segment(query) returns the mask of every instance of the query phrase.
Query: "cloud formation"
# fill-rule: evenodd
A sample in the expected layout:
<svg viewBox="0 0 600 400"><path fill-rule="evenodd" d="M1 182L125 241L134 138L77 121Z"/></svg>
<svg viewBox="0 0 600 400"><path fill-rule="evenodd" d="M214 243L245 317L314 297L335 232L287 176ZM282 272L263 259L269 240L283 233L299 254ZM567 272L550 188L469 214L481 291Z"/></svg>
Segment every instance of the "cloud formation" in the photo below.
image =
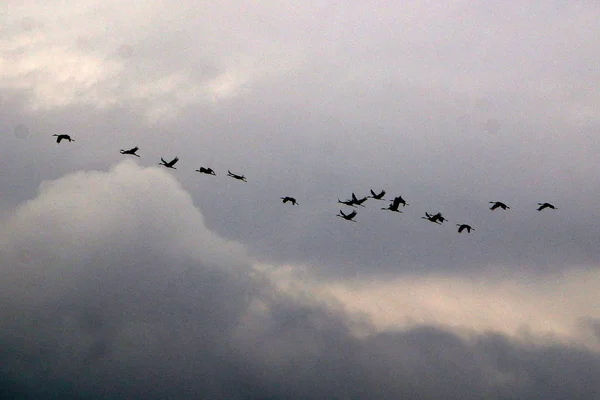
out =
<svg viewBox="0 0 600 400"><path fill-rule="evenodd" d="M600 368L600 356L583 348L557 344L522 343L498 334L483 333L465 339L441 327L418 326L401 331L377 332L368 320L344 312L340 303L295 295L276 288L247 255L241 245L224 240L205 227L201 213L172 175L157 168L143 168L128 160L106 172L79 172L43 184L37 197L22 205L2 227L1 295L3 328L0 332L2 397L7 398L195 398L199 397L240 398L440 398L488 397L493 398L592 398L599 389L595 377Z"/></svg>
<svg viewBox="0 0 600 400"><path fill-rule="evenodd" d="M0 270L0 386L3 397L56 398L181 398L210 396L220 398L597 398L598 344L597 284L600 261L597 226L598 166L600 159L597 56L600 8L591 1L537 3L529 0L513 6L467 0L448 3L409 0L400 4L265 1L243 7L236 1L185 3L66 0L57 5L35 0L9 1L10 12L0 13ZM337 218L338 199L367 195L370 188L405 197L409 204L402 215L379 210L388 203L368 200L352 224ZM442 212L450 222L439 227L421 219L425 212ZM158 161L179 156L177 170L160 169ZM56 145L52 134L69 133L76 142ZM506 201L509 211L490 211L488 201ZM118 149L139 146L140 159L120 154ZM555 203L559 210L536 212L538 201ZM456 223L468 223L476 229L470 234L457 234ZM226 170L246 175L248 184L226 178ZM216 178L194 172L200 165L214 168ZM281 196L295 196L301 206L281 204Z"/></svg>

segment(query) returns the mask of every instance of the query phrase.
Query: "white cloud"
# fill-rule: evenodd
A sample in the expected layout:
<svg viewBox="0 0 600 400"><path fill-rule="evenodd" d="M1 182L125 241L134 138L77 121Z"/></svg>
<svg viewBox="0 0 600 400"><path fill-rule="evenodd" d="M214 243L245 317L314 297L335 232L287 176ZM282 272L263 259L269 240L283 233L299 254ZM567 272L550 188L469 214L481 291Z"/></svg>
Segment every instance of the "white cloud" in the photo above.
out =
<svg viewBox="0 0 600 400"><path fill-rule="evenodd" d="M1 240L4 254L11 254L11 260L23 265L5 264L3 273L11 278L3 281L3 289L16 297L43 294L47 291L23 290L25 286L34 287L38 284L53 292L48 286L55 285L57 291L64 290L83 276L94 275L92 268L120 268L116 266L97 265L98 259L109 263L123 256L132 263L131 255L160 255L173 260L188 260L234 272L249 265L249 260L242 245L219 238L204 226L204 219L189 195L171 175L157 168L141 168L132 161L124 161L107 172L76 172L55 181L42 183L38 197L23 204L3 225ZM182 261L164 267L164 273L182 273L178 268Z"/></svg>
<svg viewBox="0 0 600 400"><path fill-rule="evenodd" d="M10 27L0 39L0 87L22 90L31 94L29 106L34 110L49 110L74 105L104 108L124 105L138 107L150 121L176 117L182 109L193 104L214 103L237 95L247 83L289 70L298 64L298 54L289 43L273 43L243 32L232 30L231 24L217 25L216 20L230 16L227 11L199 5L195 8L175 7L164 2L126 4L114 2L70 2L70 7L60 8L48 7L44 2L30 2L22 4L4 21ZM203 23L196 27L196 21L186 18L190 13L197 13Z"/></svg>
<svg viewBox="0 0 600 400"><path fill-rule="evenodd" d="M583 344L600 349L598 340L582 327L582 321L600 319L600 312L596 306L600 300L597 288L600 283L600 273L594 268L573 268L563 272L544 276L513 273L509 276L485 272L470 276L453 276L441 274L429 274L422 276L407 275L388 279L357 279L322 282L311 276L306 269L292 266L278 267L263 265L260 269L268 274L276 285L286 293L313 297L327 303L341 305L345 311L369 317L379 332L408 329L421 325L442 326L468 335L496 332L522 340L571 342Z"/></svg>

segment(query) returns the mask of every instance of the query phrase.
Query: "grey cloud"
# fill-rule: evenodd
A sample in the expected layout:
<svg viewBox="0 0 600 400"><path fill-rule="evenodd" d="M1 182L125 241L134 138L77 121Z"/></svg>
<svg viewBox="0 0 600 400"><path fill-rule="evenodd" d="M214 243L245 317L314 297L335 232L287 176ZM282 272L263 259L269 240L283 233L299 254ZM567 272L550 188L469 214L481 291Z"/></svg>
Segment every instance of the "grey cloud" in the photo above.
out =
<svg viewBox="0 0 600 400"><path fill-rule="evenodd" d="M4 398L128 397L151 398L219 397L234 398L472 398L597 398L598 354L585 349L560 345L534 346L489 333L465 341L443 327L421 327L402 332L379 333L360 340L351 334L357 326L369 331L369 323L309 299L289 298L250 272L252 261L306 266L311 274L331 280L438 273L485 277L490 268L504 277L523 272L538 276L577 267L595 269L598 263L597 208L598 123L595 91L598 6L590 2L539 5L527 1L520 7L469 1L445 6L424 2L387 5L264 2L242 11L236 1L212 8L200 3L178 6L76 3L50 7L37 1L17 5L2 18L0 85L0 207L2 280L0 284L0 385ZM369 200L353 225L336 217L338 198L367 194L370 188L404 196L410 204L400 216L379 210L387 203ZM47 95L49 83L66 100L36 108L38 96ZM442 211L450 222L438 227L419 218L427 211ZM175 171L156 169L160 157L181 159ZM141 159L126 159L117 150L139 145ZM57 146L53 133L71 133L77 142ZM477 230L470 235L456 234L454 223L468 222ZM512 210L490 212L487 201L504 200ZM210 178L192 171L202 165L212 166L219 176ZM553 201L560 210L536 212L538 201ZM225 177L227 169L247 175L247 185ZM299 207L281 204L280 196L296 196ZM597 323L587 321L588 334L598 336ZM69 58L68 68L55 68Z"/></svg>
<svg viewBox="0 0 600 400"><path fill-rule="evenodd" d="M350 333L356 328L371 330L368 321L360 320L310 298L291 297L274 289L255 270L239 245L221 239L203 225L203 218L188 195L168 173L154 168L140 168L132 162L124 162L107 172L76 173L44 185L36 198L22 205L8 222L3 222L0 295L2 321L0 363L1 395L5 398L195 398L200 397L241 398L454 398L485 397L494 399L541 398L595 398L600 360L594 351L561 345L537 345L514 342L499 334L476 335L467 341L440 327L421 327L399 332L375 333L361 339ZM156 210L172 207L166 215L156 215Z"/></svg>
<svg viewBox="0 0 600 400"><path fill-rule="evenodd" d="M139 164L148 166L157 164L160 157L180 157L178 168L174 173L202 209L209 226L223 236L245 243L254 256L265 261L305 263L332 276L356 272L367 273L452 269L477 269L483 264L530 264L532 268L552 270L570 264L591 264L598 260L594 244L594 226L590 219L596 212L591 201L595 194L586 182L590 178L584 166L576 167L575 174L566 174L571 162L550 166L549 161L562 153L556 152L550 157L541 151L541 164L521 169L526 158L536 159L507 138L478 140L477 136L453 137L450 142L432 142L415 145L412 137L391 127L350 127L345 138L338 127L326 121L327 116L306 114L302 109L244 109L228 121L228 112L185 114L176 126L166 122L158 126L140 124L132 111L125 108L101 112L72 107L59 114L25 114L10 109L8 129L27 121L30 133L26 141L9 134L4 159L11 172L3 176L4 200L9 206L33 195L41 179L57 177L74 169L105 169L122 159L117 149L137 145L141 147ZM334 216L339 208L336 199L350 196L351 191L364 196L370 188L388 190L389 195L402 194L410 204L403 215L390 216L379 209L386 203L369 200L366 209L359 210L358 225L350 227ZM436 227L420 219L424 211L442 211L450 220L451 226ZM57 132L70 132L77 141L67 146L57 146L50 135ZM486 202L497 199L505 201L513 208L507 213L489 212ZM466 238L455 233L453 223L470 222L476 229L476 233ZM549 199L560 207L557 213L537 213L535 203ZM300 200L301 207L292 210L280 204L279 196L292 195ZM246 174L249 184L230 181L224 175L227 169ZM199 165L211 165L219 175L214 179L193 172ZM376 137L387 130L390 141L380 146L368 138L371 133ZM460 145L476 147L473 154L458 153ZM251 98L234 101L237 106L249 107ZM332 138L318 139L307 136L322 132ZM493 148L499 143L503 143L502 155ZM285 127L288 120L295 121L293 127ZM257 116L270 114L270 121Z"/></svg>

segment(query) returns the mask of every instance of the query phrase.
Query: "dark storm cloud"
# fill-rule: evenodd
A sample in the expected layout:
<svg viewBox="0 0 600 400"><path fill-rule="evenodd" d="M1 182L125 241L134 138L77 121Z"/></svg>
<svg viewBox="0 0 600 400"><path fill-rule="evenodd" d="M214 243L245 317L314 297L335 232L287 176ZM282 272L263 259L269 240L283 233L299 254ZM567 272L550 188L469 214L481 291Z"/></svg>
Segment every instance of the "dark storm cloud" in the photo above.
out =
<svg viewBox="0 0 600 400"><path fill-rule="evenodd" d="M477 397L495 399L596 398L600 360L597 353L576 347L519 343L497 334L476 335L465 341L442 327L419 327L400 332L375 333L368 322L345 314L336 307L308 297L290 296L275 289L252 265L240 245L223 240L204 226L202 217L186 191L167 172L154 168L142 168L126 161L108 172L76 173L43 185L37 197L19 207L2 226L0 312L3 323L0 332L0 392L3 398L223 398L244 399L371 398L460 399ZM361 338L354 335L356 330L371 333Z"/></svg>

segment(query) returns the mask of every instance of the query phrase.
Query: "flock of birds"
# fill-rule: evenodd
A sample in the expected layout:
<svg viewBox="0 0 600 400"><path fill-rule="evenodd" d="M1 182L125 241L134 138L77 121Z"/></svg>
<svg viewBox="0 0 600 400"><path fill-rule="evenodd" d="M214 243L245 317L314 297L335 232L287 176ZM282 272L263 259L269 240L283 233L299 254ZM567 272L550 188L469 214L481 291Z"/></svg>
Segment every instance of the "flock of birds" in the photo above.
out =
<svg viewBox="0 0 600 400"><path fill-rule="evenodd" d="M371 188L370 193L372 195L359 198L352 192L351 198L343 201L338 198L338 203L355 208L358 206L365 207L363 204L370 198L377 200L390 201L383 198L387 192L384 190L376 194ZM401 196L396 196L390 203L387 208L380 209L401 213L400 206L405 207L409 205ZM426 212L421 218L440 225L447 220L440 212L433 214ZM347 221L356 222L354 219L358 213L355 209L346 214L342 209L336 216L340 217ZM495 210L499 208L503 210L511 209L505 203L498 201L491 201L490 210ZM177 169L173 166L180 160L176 157L167 163L162 157L159 165L172 169ZM539 211L546 209L556 210L557 208L552 203L545 202L543 203L537 203L539 207L536 209ZM468 234L475 229L471 225L464 224L457 224L459 234L466 230ZM75 140L66 134L55 134L57 144L63 140L71 142ZM216 176L215 171L208 167L201 167L194 171L206 174ZM127 150L121 149L120 153L126 155L131 155L141 157L137 154L138 146ZM233 173L228 170L228 176L240 181L247 182L245 176ZM286 196L281 198L283 203L289 203L293 205L298 205L297 201L294 197Z"/></svg>
<svg viewBox="0 0 600 400"><path fill-rule="evenodd" d="M338 199L338 203L353 207L360 206L369 198L380 200L386 200L382 197L387 193L384 189L378 194L371 190L371 196L367 196L359 199L353 192L350 199L343 201ZM402 213L399 209L400 204L404 207L408 205L402 196L398 196L393 199L387 208L381 208L381 210L387 210ZM440 212L433 214L425 212L425 216L421 217L421 218L440 225L447 220ZM348 221L355 222L354 218L357 214L356 209L347 214L340 210L340 213L336 215ZM492 211L498 208L506 210L511 208L504 203L499 201L492 201L490 209ZM537 211L541 211L547 208L555 210L558 208L550 203L544 202L546 203L538 203ZM474 228L467 224L456 224L458 227L458 234L466 230L469 234Z"/></svg>

